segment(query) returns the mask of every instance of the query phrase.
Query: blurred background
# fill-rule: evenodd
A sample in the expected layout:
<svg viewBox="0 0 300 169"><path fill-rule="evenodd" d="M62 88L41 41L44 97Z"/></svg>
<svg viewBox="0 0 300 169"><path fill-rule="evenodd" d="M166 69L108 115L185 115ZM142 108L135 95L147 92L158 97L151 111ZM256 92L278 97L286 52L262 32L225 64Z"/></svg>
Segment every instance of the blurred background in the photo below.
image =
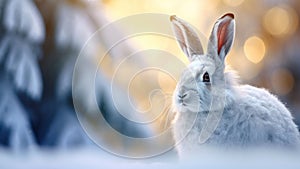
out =
<svg viewBox="0 0 300 169"><path fill-rule="evenodd" d="M183 2L179 0L171 1L131 1L132 3L120 1L103 1L107 15L113 20L137 13L150 12L155 12L169 14L174 14L186 20L207 36L209 35L213 24L218 17L227 12L233 12L236 17L236 34L233 48L227 58L227 63L239 73L242 83L246 83L260 87L266 88L281 99L292 112L298 125L300 123L299 72L298 68L300 58L298 48L300 43L299 26L299 21L300 3L296 0L264 0L260 1L240 0L187 1ZM139 44L146 45L152 45L156 44L167 51L172 51L176 52L176 56L180 56L186 64L188 62L184 55L175 47L173 43L159 43L151 40Z"/></svg>
<svg viewBox="0 0 300 169"><path fill-rule="evenodd" d="M176 14L198 29L204 46L215 21L226 12L233 12L236 17L236 34L234 45L227 58L227 63L238 72L242 83L266 88L278 97L291 111L299 127L300 123L300 28L299 24L300 12L300 1L296 0L185 0L143 0L28 0L0 0L0 143L1 149L18 152L38 147L53 149L71 149L81 147L93 147L97 143L102 142L122 152L151 150L158 145L171 145L173 142L170 133L149 145L130 143L122 138L114 135L105 129L104 123L108 122L113 129L127 137L146 138L163 133L169 128L172 119L171 106L171 97L180 73L188 61L173 38L149 34L130 37L115 45L128 31L135 29L135 23L129 23L124 18L143 13L158 13L166 15L162 20L168 23L167 16ZM170 25L160 24L160 20L149 21L145 20L143 24L150 27L170 29ZM142 69L163 64L166 71L154 69ZM106 122L97 121L99 108ZM90 127L82 128L77 117ZM82 58L76 68L76 60L81 52ZM91 83L95 83L95 91L88 87ZM92 99L94 94L97 99L97 105ZM111 24L121 20L126 21L119 24ZM138 121L148 121L142 124ZM146 25L153 22L158 24ZM100 29L99 33L93 34ZM75 108L73 102L77 103Z"/></svg>

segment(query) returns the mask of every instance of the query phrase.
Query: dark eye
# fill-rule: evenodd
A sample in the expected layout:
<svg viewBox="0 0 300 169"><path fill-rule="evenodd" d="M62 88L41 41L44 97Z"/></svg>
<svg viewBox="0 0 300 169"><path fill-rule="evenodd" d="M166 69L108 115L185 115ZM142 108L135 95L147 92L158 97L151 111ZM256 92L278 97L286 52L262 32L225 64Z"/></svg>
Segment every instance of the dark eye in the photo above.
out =
<svg viewBox="0 0 300 169"><path fill-rule="evenodd" d="M203 80L201 81L206 82L210 82L210 78L208 73L206 71L203 76Z"/></svg>

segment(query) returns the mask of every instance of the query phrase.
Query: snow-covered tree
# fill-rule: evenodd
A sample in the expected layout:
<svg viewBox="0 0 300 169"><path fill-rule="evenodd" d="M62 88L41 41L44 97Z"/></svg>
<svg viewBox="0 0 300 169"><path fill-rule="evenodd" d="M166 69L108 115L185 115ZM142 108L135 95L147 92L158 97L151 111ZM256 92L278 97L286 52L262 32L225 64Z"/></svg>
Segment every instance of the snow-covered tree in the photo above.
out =
<svg viewBox="0 0 300 169"><path fill-rule="evenodd" d="M19 149L34 144L34 136L31 130L29 119L27 114L16 93L23 93L33 100L37 100L41 97L42 91L42 80L41 73L39 68L38 61L41 56L41 43L43 42L45 34L44 26L38 10L33 2L29 0L1 0L0 3L0 75L1 82L0 87L0 145L9 146L15 149Z"/></svg>

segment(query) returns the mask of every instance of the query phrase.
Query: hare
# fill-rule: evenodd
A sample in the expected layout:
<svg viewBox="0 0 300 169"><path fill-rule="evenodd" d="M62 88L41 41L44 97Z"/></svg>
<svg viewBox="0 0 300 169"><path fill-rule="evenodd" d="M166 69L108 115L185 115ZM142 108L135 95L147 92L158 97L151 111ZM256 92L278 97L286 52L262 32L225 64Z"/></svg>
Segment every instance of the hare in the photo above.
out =
<svg viewBox="0 0 300 169"><path fill-rule="evenodd" d="M183 72L173 94L173 106L176 113L173 123L173 134L179 155L196 150L204 145L209 146L214 146L226 148L231 147L259 147L263 146L288 147L293 148L299 146L299 132L288 109L273 95L266 90L248 85L240 85L237 80L237 77L233 71L226 71L225 58L233 43L235 31L235 22L233 14L227 13L217 20L212 30L209 40L206 54L204 54L201 44L196 32L188 23L174 15L170 17L174 34L180 47L191 62Z"/></svg>

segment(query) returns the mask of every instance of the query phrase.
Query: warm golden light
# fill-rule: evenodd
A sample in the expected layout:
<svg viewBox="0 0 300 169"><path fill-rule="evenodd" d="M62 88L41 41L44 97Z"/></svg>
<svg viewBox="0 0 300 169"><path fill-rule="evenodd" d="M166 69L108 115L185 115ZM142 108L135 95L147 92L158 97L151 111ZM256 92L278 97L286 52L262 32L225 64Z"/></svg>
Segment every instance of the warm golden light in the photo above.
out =
<svg viewBox="0 0 300 169"><path fill-rule="evenodd" d="M135 108L139 111L146 114L147 118L152 119L158 118L154 125L159 131L163 131L167 113L172 103L172 94L182 71L190 62L180 48L171 31L171 26L168 15L176 15L191 24L196 29L201 40L204 51L206 52L208 39L215 21L226 12L231 12L235 14L236 18L236 34L233 46L227 57L227 61L240 76L242 82L246 83L250 82L255 85L269 87L275 94L284 95L292 91L296 84L291 72L287 70L277 70L273 72L268 76L274 64L280 63L281 59L276 60L276 53L281 53L285 56L285 47L283 44L289 45L291 38L299 33L299 17L297 13L297 8L291 4L297 4L288 1L274 4L273 2L256 1L236 0L219 0L207 1L191 0L187 1L177 0L162 0L141 1L135 0L131 3L120 0L103 0L105 14L109 17L109 21L114 21L129 16L142 13L161 13L167 16L165 20L161 18L151 21L152 25L148 20L130 24L125 21L121 27L123 32L135 32L132 30L142 30L143 26L148 25L144 28L153 28L153 30L164 30L169 31L171 36L162 36L159 34L140 34L126 39L133 47L139 51L150 51L155 50L164 52L149 54L147 52L141 54L145 55L141 58L143 66L152 65L165 68L160 71L145 72L135 79L130 88L130 93L136 101ZM130 65L122 69L121 74L117 77L122 80L123 84L127 85L128 74L136 71L140 66ZM110 63L107 67L113 69ZM273 83L269 86L265 83Z"/></svg>
<svg viewBox="0 0 300 169"><path fill-rule="evenodd" d="M268 10L263 19L263 24L265 29L271 34L275 36L281 36L294 31L298 24L298 19L297 15L293 9L286 7L287 8L279 7L275 7Z"/></svg>
<svg viewBox="0 0 300 169"><path fill-rule="evenodd" d="M248 60L256 64L260 62L261 62L265 55L265 51L266 49L264 41L260 38L256 36L251 36L253 37L248 38L244 44L244 52Z"/></svg>
<svg viewBox="0 0 300 169"><path fill-rule="evenodd" d="M271 84L273 89L277 94L284 95L288 94L293 88L294 86L294 78L290 71L286 69L278 69L273 72L271 76Z"/></svg>
<svg viewBox="0 0 300 169"><path fill-rule="evenodd" d="M158 82L160 87L164 93L168 94L172 94L175 89L176 83L177 83L175 79L170 75L164 72L159 72L158 75Z"/></svg>
<svg viewBox="0 0 300 169"><path fill-rule="evenodd" d="M238 6L242 4L244 0L223 0L224 2L225 3L230 6L236 7L237 6Z"/></svg>

